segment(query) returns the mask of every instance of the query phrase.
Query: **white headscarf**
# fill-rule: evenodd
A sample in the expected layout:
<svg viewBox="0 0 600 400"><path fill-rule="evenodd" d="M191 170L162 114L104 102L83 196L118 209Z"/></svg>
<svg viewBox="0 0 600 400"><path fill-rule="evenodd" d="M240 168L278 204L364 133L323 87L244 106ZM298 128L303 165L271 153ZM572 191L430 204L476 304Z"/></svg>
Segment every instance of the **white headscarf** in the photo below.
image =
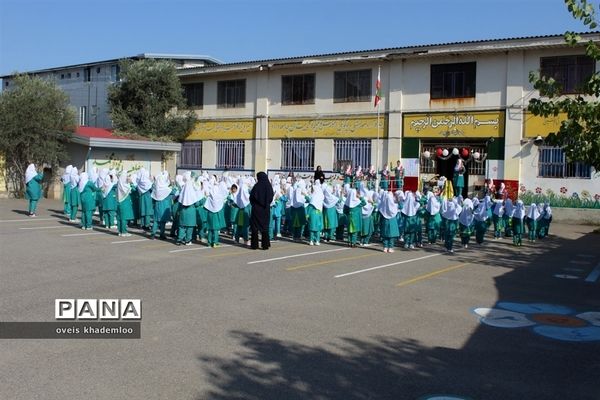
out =
<svg viewBox="0 0 600 400"><path fill-rule="evenodd" d="M544 219L550 219L552 216L552 210L549 203L547 201L544 205L543 211L544 211L543 215Z"/></svg>
<svg viewBox="0 0 600 400"><path fill-rule="evenodd" d="M324 199L323 206L328 209L331 208L335 207L339 200L339 197L335 196L331 191L331 188L327 185L326 184L323 190L324 195Z"/></svg>
<svg viewBox="0 0 600 400"><path fill-rule="evenodd" d="M122 171L119 175L117 187L117 196L118 202L121 202L127 198L131 191L131 186L129 182L128 181L128 175L126 171Z"/></svg>
<svg viewBox="0 0 600 400"><path fill-rule="evenodd" d="M168 175L166 176L162 173L155 177L154 186L151 195L152 198L157 201L163 201L166 197L170 195L171 191L171 187L169 185Z"/></svg>
<svg viewBox="0 0 600 400"><path fill-rule="evenodd" d="M513 215L514 218L523 219L525 215L525 210L524 206L523 201L519 199L519 200L516 201L516 206Z"/></svg>
<svg viewBox="0 0 600 400"><path fill-rule="evenodd" d="M473 209L473 202L469 199L468 198L463 201L462 208L462 210L459 216L459 221L462 225L467 226L471 226L472 223L474 218Z"/></svg>
<svg viewBox="0 0 600 400"><path fill-rule="evenodd" d="M138 177L137 188L140 193L143 194L150 190L152 186L152 182L151 182L149 173L145 168L141 168L138 173ZM191 177L191 172L190 175Z"/></svg>
<svg viewBox="0 0 600 400"><path fill-rule="evenodd" d="M499 217L502 217L504 214L504 207L501 200L496 200L495 203L493 211L493 214Z"/></svg>
<svg viewBox="0 0 600 400"><path fill-rule="evenodd" d="M297 182L297 186L295 190L293 192L292 198L292 202L291 207L296 208L304 207L305 203L305 195L304 191L306 186L305 180L301 180Z"/></svg>
<svg viewBox="0 0 600 400"><path fill-rule="evenodd" d="M102 169L101 169L97 177L93 182L96 186L98 188L102 188L104 184L104 181L109 172L108 168L104 168Z"/></svg>
<svg viewBox="0 0 600 400"><path fill-rule="evenodd" d="M365 197L366 205L362 208L361 212L363 217L370 217L372 214L374 210L373 197L374 192L372 191L367 191L365 195Z"/></svg>
<svg viewBox="0 0 600 400"><path fill-rule="evenodd" d="M225 182L221 182L212 186L208 195L204 206L207 210L214 213L219 212L223 207L225 203L228 193L227 187Z"/></svg>
<svg viewBox="0 0 600 400"><path fill-rule="evenodd" d="M350 189L347 189L347 197L344 205L350 208L354 208L358 206L361 202L357 194L357 190L352 188L348 188Z"/></svg>
<svg viewBox="0 0 600 400"><path fill-rule="evenodd" d="M461 212L462 212L462 208L458 203L456 198L455 198L451 200L445 200L445 210L442 211L442 216L447 219L449 220L453 220L454 221L458 219Z"/></svg>
<svg viewBox="0 0 600 400"><path fill-rule="evenodd" d="M37 172L34 164L32 163L28 165L28 166L25 173L25 183L27 183L33 179L37 174Z"/></svg>
<svg viewBox="0 0 600 400"><path fill-rule="evenodd" d="M69 165L65 168L64 173L61 178L62 183L66 185L66 184L70 183L70 174L73 167L72 165Z"/></svg>
<svg viewBox="0 0 600 400"><path fill-rule="evenodd" d="M89 181L93 182L95 184L98 178L98 173L97 166L96 168L95 166L91 168L88 174Z"/></svg>
<svg viewBox="0 0 600 400"><path fill-rule="evenodd" d="M515 209L511 199L509 198L508 197L505 201L504 207L505 211L505 215L507 215L510 219L513 216Z"/></svg>
<svg viewBox="0 0 600 400"><path fill-rule="evenodd" d="M198 201L197 197L197 193L194 187L194 183L191 177L191 173L192 172L188 171L183 174L183 184L181 192L178 198L179 203L180 203L184 206L190 206Z"/></svg>
<svg viewBox="0 0 600 400"><path fill-rule="evenodd" d="M76 167L73 167L71 171L70 178L70 183L71 189L75 189L77 187L80 180L80 178L78 174L78 171Z"/></svg>
<svg viewBox="0 0 600 400"><path fill-rule="evenodd" d="M409 217L415 216L417 212L421 205L417 202L413 193L407 191L405 194L405 200L403 204L402 213L403 214Z"/></svg>
<svg viewBox="0 0 600 400"><path fill-rule="evenodd" d="M536 204L535 203L531 203L530 207L528 208L526 216L531 219L535 221L536 220L540 217L540 213L538 208Z"/></svg>
<svg viewBox="0 0 600 400"><path fill-rule="evenodd" d="M313 187L313 192L310 197L310 204L314 206L317 210L322 211L324 203L324 195L322 187L319 181L316 181Z"/></svg>
<svg viewBox="0 0 600 400"><path fill-rule="evenodd" d="M88 175L86 172L82 172L80 176L78 178L78 190L81 194L82 193L86 186L89 180Z"/></svg>
<svg viewBox="0 0 600 400"><path fill-rule="evenodd" d="M479 205L475 208L474 213L474 219L477 221L486 221L488 218L488 214L486 205L486 201L479 202Z"/></svg>
<svg viewBox="0 0 600 400"><path fill-rule="evenodd" d="M106 198L116 183L118 181L111 179L113 178L109 175L108 175L104 178L104 182L102 186L102 194L104 198Z"/></svg>
<svg viewBox="0 0 600 400"><path fill-rule="evenodd" d="M386 191L385 190L380 199L379 204L379 212L384 218L389 219L395 218L398 212L398 205L394 199L393 193Z"/></svg>
<svg viewBox="0 0 600 400"><path fill-rule="evenodd" d="M238 190L236 194L235 201L236 205L241 209L247 207L250 203L250 193L247 182L244 178L240 177L238 180Z"/></svg>
<svg viewBox="0 0 600 400"><path fill-rule="evenodd" d="M440 211L441 205L439 201L436 197L432 192L428 192L427 197L427 201L426 210L429 214L433 216L438 214Z"/></svg>

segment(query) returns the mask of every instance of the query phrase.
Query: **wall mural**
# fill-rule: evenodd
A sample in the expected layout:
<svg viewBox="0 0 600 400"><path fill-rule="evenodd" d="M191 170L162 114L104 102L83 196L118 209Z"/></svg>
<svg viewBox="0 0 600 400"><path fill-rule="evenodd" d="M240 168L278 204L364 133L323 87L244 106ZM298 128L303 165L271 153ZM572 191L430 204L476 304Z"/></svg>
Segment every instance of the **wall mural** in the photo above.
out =
<svg viewBox="0 0 600 400"><path fill-rule="evenodd" d="M552 339L575 342L581 342L600 341L600 311L592 311L578 312L565 306L541 303L498 302L495 308L474 308L473 313L477 315L481 323L494 327L514 329L519 328L529 328L535 333Z"/></svg>
<svg viewBox="0 0 600 400"><path fill-rule="evenodd" d="M131 153L126 155L124 160L120 158L113 152L104 156L105 161L97 160L93 160L93 165L101 169L103 168L114 169L118 171L124 170L124 162L127 161L129 166L128 170L129 172L136 171L143 167L143 165L139 163L135 164L131 164L135 159L135 154Z"/></svg>

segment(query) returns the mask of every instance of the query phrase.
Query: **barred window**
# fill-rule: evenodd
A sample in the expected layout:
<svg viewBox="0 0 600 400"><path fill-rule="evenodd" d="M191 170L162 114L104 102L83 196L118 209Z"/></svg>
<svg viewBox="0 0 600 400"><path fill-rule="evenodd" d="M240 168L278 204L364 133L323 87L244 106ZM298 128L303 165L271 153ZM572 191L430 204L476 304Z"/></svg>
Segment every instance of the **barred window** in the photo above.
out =
<svg viewBox="0 0 600 400"><path fill-rule="evenodd" d="M342 166L339 164L351 161L353 167L361 166L364 169L368 169L371 164L371 139L360 139L356 140L352 139L341 139L339 140L334 140L335 157L334 164L338 170Z"/></svg>
<svg viewBox="0 0 600 400"><path fill-rule="evenodd" d="M312 171L314 168L314 150L315 142L313 139L301 140L290 139L288 140L282 140L281 144L282 148L282 156L281 169L291 171Z"/></svg>
<svg viewBox="0 0 600 400"><path fill-rule="evenodd" d="M585 164L580 162L567 162L564 150L560 147L546 146L539 146L538 177L555 178L591 178L591 166Z"/></svg>
<svg viewBox="0 0 600 400"><path fill-rule="evenodd" d="M203 83L194 83L192 84L186 84L182 85L184 90L184 94L186 99L187 105L190 107L199 108L203 108Z"/></svg>
<svg viewBox="0 0 600 400"><path fill-rule="evenodd" d="M554 79L560 86L562 93L569 94L580 93L584 84L591 76L595 70L595 61L591 58L584 55L578 56L566 56L544 57L540 59L541 76Z"/></svg>
<svg viewBox="0 0 600 400"><path fill-rule="evenodd" d="M202 141L186 141L182 143L182 147L180 155L180 163L179 167L187 169L201 169L202 165Z"/></svg>
<svg viewBox="0 0 600 400"><path fill-rule="evenodd" d="M303 75L292 75L282 76L282 105L293 105L314 104L315 100L315 74L305 74Z"/></svg>
<svg viewBox="0 0 600 400"><path fill-rule="evenodd" d="M365 70L343 71L334 73L334 102L362 102L371 101L371 69Z"/></svg>
<svg viewBox="0 0 600 400"><path fill-rule="evenodd" d="M229 169L244 169L245 140L220 140L216 142L217 148L217 163L216 168Z"/></svg>
<svg viewBox="0 0 600 400"><path fill-rule="evenodd" d="M432 99L457 98L464 97L475 97L476 89L476 62L470 62L468 63L438 64L431 65L430 95Z"/></svg>
<svg viewBox="0 0 600 400"><path fill-rule="evenodd" d="M246 99L246 83L245 79L236 80L220 81L217 84L217 108L241 108L245 107Z"/></svg>
<svg viewBox="0 0 600 400"><path fill-rule="evenodd" d="M485 154L486 150L485 144L479 143L423 143L421 147L420 158L420 173L425 174L437 174L437 165L439 161L437 155L437 148L447 149L450 153L454 147L460 149L464 148L468 149L472 154L479 153L481 157L477 160L471 157L465 164L465 166L469 175L486 175L486 163L483 158ZM424 151L429 151L430 155L428 159L423 156Z"/></svg>

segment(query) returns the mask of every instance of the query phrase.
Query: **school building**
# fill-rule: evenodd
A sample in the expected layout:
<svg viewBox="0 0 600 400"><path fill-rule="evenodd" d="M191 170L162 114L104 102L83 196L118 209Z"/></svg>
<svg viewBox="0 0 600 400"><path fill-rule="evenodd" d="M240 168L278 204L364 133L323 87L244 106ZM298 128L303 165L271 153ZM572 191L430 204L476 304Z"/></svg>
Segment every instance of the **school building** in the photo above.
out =
<svg viewBox="0 0 600 400"><path fill-rule="evenodd" d="M558 80L566 94L576 94L581 83L600 66L585 55L584 46L568 47L562 35L552 35L383 49L182 68L178 70L190 106L194 107L200 122L183 144L178 163L179 170L225 170L247 172L261 171L308 174L319 164L326 172L335 173L346 163L365 168L374 163L379 169L400 159L405 167L405 188L416 189L419 180L427 181L437 175L450 176L459 156L467 165L466 182L470 193L482 186L486 178L504 182L513 193L520 188L575 192L585 190L600 193L600 177L590 166L566 161L563 150L545 145L543 138L560 124L561 118L544 119L532 116L527 110L529 100L539 95L528 79L530 71L539 71ZM378 108L374 107L374 99L379 74L382 99ZM600 32L582 34L582 39L600 42Z"/></svg>

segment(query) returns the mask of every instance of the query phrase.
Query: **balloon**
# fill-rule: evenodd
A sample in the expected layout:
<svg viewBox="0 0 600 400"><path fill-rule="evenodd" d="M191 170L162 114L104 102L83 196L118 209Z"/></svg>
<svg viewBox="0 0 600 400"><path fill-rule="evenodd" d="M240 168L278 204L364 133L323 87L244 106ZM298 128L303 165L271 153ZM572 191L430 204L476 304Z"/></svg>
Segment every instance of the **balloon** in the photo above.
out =
<svg viewBox="0 0 600 400"><path fill-rule="evenodd" d="M427 150L423 152L423 157L427 159L429 159L431 155L429 151L428 152Z"/></svg>
<svg viewBox="0 0 600 400"><path fill-rule="evenodd" d="M446 157L448 156L449 152L447 149L443 149L442 154L445 158Z"/></svg>
<svg viewBox="0 0 600 400"><path fill-rule="evenodd" d="M437 148L436 151L436 155L439 157L441 157L443 152L442 148Z"/></svg>
<svg viewBox="0 0 600 400"><path fill-rule="evenodd" d="M462 148L461 153L461 154L463 158L467 158L469 155L469 150L466 148Z"/></svg>
<svg viewBox="0 0 600 400"><path fill-rule="evenodd" d="M480 153L476 151L476 152L473 153L473 158L477 160L480 159L481 154Z"/></svg>
<svg viewBox="0 0 600 400"><path fill-rule="evenodd" d="M457 156L459 154L459 150L457 148L453 148L452 153L453 155Z"/></svg>

